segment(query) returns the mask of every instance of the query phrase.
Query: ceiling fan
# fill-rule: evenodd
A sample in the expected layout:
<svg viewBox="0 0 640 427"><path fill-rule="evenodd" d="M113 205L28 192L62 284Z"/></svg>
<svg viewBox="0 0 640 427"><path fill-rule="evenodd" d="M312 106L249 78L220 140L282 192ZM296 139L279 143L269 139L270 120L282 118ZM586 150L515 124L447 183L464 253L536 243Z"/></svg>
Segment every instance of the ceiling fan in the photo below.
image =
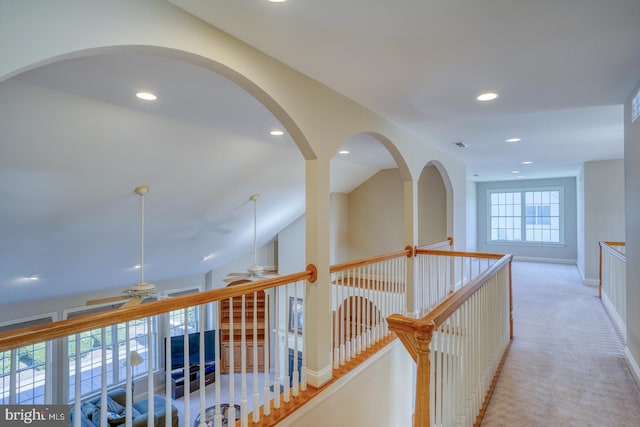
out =
<svg viewBox="0 0 640 427"><path fill-rule="evenodd" d="M257 264L257 201L260 197L260 194L254 194L249 197L249 200L253 202L253 247L254 261L253 265L247 268L246 272L236 273L230 273L223 279L225 283L230 283L242 280L247 281L252 281L272 277L277 275L277 268L268 269Z"/></svg>
<svg viewBox="0 0 640 427"><path fill-rule="evenodd" d="M156 287L152 284L144 281L144 196L149 192L149 186L143 185L135 188L133 192L140 196L141 204L141 242L140 271L140 281L129 288L123 291L124 295L91 300L87 301L86 305L91 305L121 301L127 301L119 307L123 307L134 306L140 304L147 298L156 298L154 294Z"/></svg>

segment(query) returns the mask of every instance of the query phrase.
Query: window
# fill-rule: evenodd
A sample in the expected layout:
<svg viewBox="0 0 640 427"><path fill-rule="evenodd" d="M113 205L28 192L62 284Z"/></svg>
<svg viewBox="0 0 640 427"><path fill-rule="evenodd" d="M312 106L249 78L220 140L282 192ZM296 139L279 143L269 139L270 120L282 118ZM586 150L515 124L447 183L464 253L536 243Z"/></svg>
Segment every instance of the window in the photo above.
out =
<svg viewBox="0 0 640 427"><path fill-rule="evenodd" d="M51 342L41 342L10 350L0 352L0 404L44 404L51 401L48 384L49 366L48 358L51 353ZM53 316L41 317L6 325L0 327L0 332L6 332L52 322Z"/></svg>
<svg viewBox="0 0 640 427"><path fill-rule="evenodd" d="M196 332L199 330L198 325L198 307L189 307L185 309L176 310L169 313L170 331L169 335L172 336L183 335L186 329L188 333ZM186 322L185 321L185 311L186 309Z"/></svg>
<svg viewBox="0 0 640 427"><path fill-rule="evenodd" d="M199 330L199 306L193 306L183 309L175 310L169 313L169 323L170 327L169 336L183 335L186 329L187 333L198 332ZM184 289L176 291L167 291L167 297L177 297L191 294L199 292L199 288L193 288L189 289ZM186 321L185 318L185 309L186 311Z"/></svg>
<svg viewBox="0 0 640 427"><path fill-rule="evenodd" d="M512 242L550 244L559 244L563 242L561 207L562 203L562 189L549 189L514 191L492 191L488 192L489 210L489 240L493 242Z"/></svg>
<svg viewBox="0 0 640 427"><path fill-rule="evenodd" d="M68 397L70 401L75 398L76 357L81 357L81 396L89 395L100 391L102 384L102 364L106 364L106 382L107 386L126 381L127 374L126 369L127 347L126 342L127 322L89 331L80 334L80 340L79 352L76 351L76 336L68 336L69 390ZM151 322L152 328L149 334L147 318L128 322L129 334L129 351L135 351L143 358L144 362L131 368L134 378L147 373L147 355L152 353L148 350L155 345L155 321ZM106 349L106 355L104 362L102 349L103 343Z"/></svg>
<svg viewBox="0 0 640 427"><path fill-rule="evenodd" d="M127 335L127 326L129 331L129 351L135 351L144 359L144 363L132 367L133 378L146 374L148 365L146 361L147 355L153 353L147 350L156 345L156 330L155 319L150 322L146 318L92 330L79 334L79 348L77 349L76 335L67 337L67 353L69 378L68 389L68 400L72 401L75 397L76 367L76 358L80 356L81 381L80 388L82 397L99 392L103 383L102 374L102 365L106 365L106 385L109 386L126 381ZM69 313L68 318L115 309L114 305L106 305L86 310ZM103 359L103 345L106 351ZM158 367L155 360L153 367ZM147 327L151 322L151 330Z"/></svg>

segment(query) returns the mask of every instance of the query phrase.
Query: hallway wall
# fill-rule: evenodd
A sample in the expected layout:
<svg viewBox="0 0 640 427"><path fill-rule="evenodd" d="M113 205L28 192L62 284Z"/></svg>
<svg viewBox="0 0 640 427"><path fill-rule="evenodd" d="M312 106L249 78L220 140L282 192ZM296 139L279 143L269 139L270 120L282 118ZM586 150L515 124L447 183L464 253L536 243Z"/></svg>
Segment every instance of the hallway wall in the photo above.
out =
<svg viewBox="0 0 640 427"><path fill-rule="evenodd" d="M640 118L631 123L631 103L640 91L640 80L625 103L624 119L625 123L625 149L624 153L625 175L625 199L626 205L625 210L626 218L631 219L626 222L627 287L627 346L635 366L636 381L640 384L640 371L637 366L640 361L640 310L636 309L640 306L640 223L636 218L640 218Z"/></svg>

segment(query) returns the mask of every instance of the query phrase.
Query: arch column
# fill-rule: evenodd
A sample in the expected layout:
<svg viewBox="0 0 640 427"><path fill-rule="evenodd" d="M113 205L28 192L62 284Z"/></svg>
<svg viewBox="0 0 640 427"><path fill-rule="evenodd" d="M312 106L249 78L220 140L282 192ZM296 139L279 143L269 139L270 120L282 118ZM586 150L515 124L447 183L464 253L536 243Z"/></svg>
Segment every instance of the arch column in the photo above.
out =
<svg viewBox="0 0 640 427"><path fill-rule="evenodd" d="M329 257L330 251L330 173L329 162L316 159L306 161L305 165L306 181L306 256L307 264L314 264L318 267L316 283L307 283L305 303L305 332L304 339L307 367L307 380L309 385L318 387L330 380L332 376L331 351L331 320L330 263Z"/></svg>
<svg viewBox="0 0 640 427"><path fill-rule="evenodd" d="M417 239L417 205L415 202L417 195L417 182L411 180L403 181L403 198L404 232L405 246L415 247ZM415 257L412 256L407 259L407 273L406 282L407 290L406 309L408 314L414 313L416 305L415 302L415 288L416 278Z"/></svg>

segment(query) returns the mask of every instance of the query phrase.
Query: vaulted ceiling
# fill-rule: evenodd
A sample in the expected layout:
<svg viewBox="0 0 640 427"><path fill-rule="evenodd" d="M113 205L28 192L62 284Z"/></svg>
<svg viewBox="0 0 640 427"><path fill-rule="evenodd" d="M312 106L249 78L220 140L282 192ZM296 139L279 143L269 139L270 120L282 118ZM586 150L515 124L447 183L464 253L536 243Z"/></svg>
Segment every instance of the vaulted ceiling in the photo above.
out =
<svg viewBox="0 0 640 427"><path fill-rule="evenodd" d="M139 258L140 199L132 191L137 184L151 185L145 200L147 278L151 281L201 273L252 249L251 194L258 193L261 243L304 213L304 160L289 137L268 134L281 125L260 103L226 79L195 66L142 51L120 51L52 63L0 82L0 287L5 303L108 288L120 290L136 282L140 273L131 267ZM640 0L480 1L342 0L269 2L265 0L170 0L174 4L396 122L466 162L469 180L497 180L575 175L584 161L623 158L623 103L640 76ZM347 192L377 171L395 164L385 149L362 136L346 142L355 156L335 161L331 190ZM40 274L44 285L38 293L15 293L16 286L30 274ZM141 84L162 88L157 103L142 102L132 95ZM499 98L485 104L474 98L483 91L497 91ZM504 142L513 136L523 139L516 143Z"/></svg>

